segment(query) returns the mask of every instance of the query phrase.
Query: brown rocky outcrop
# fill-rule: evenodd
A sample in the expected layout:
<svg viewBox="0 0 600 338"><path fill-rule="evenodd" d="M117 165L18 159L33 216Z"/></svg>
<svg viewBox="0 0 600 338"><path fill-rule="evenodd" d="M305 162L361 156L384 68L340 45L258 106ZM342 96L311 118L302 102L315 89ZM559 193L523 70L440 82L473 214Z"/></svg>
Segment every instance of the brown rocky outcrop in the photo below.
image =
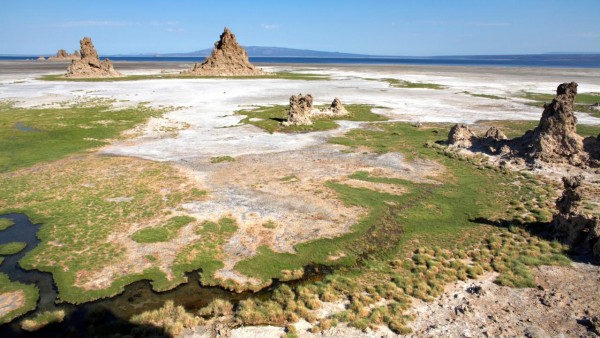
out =
<svg viewBox="0 0 600 338"><path fill-rule="evenodd" d="M451 128L448 137L448 144L453 145L460 148L472 148L473 144L478 138L476 134L467 126L463 124L457 124Z"/></svg>
<svg viewBox="0 0 600 338"><path fill-rule="evenodd" d="M468 148L474 151L480 151L508 157L516 162L539 163L563 163L584 167L588 165L600 166L600 138L590 137L585 139L576 133L576 124L577 120L574 114L574 100L577 93L577 82L559 84L557 94L551 103L545 105L543 113L538 126L532 131L526 132L523 136L510 140L498 129L494 127L490 128L483 137L476 136L468 127L461 125L454 126L449 133L448 144L463 148Z"/></svg>
<svg viewBox="0 0 600 338"><path fill-rule="evenodd" d="M564 190L561 197L557 198L556 205L558 210L558 214L554 216L553 223L555 236L564 243L570 246L572 250L581 253L591 253L600 259L600 218L586 214L583 208L583 201L589 199L584 189L584 177L580 175L569 177L563 177Z"/></svg>
<svg viewBox="0 0 600 338"><path fill-rule="evenodd" d="M51 56L47 59L52 61L71 60L76 60L81 58L80 54L78 51L74 51L73 54L69 54L66 50L62 49L60 49L56 54L56 56Z"/></svg>
<svg viewBox="0 0 600 338"><path fill-rule="evenodd" d="M47 59L43 56L40 56L36 59L39 61L44 61Z"/></svg>
<svg viewBox="0 0 600 338"><path fill-rule="evenodd" d="M260 75L265 74L263 70L252 65L249 60L246 50L238 44L234 34L227 27L220 36L220 40L215 43L215 46L210 56L205 59L202 63L196 63L191 69L181 72L181 74L189 75L208 76L241 76Z"/></svg>
<svg viewBox="0 0 600 338"><path fill-rule="evenodd" d="M80 59L73 60L67 69L66 77L79 78L117 77L122 75L114 69L111 61L107 59L100 61L98 55L90 38L86 37L80 41L81 49L80 53L81 57Z"/></svg>
<svg viewBox="0 0 600 338"><path fill-rule="evenodd" d="M324 110L331 113L331 115L338 116L344 116L349 115L349 113L343 105L340 99L336 97L333 101L330 107Z"/></svg>
<svg viewBox="0 0 600 338"><path fill-rule="evenodd" d="M298 95L294 95L290 97L289 104L290 106L288 111L287 120L281 123L286 126L301 125L313 125L310 117L313 111L313 98L310 94L304 95L300 94Z"/></svg>
<svg viewBox="0 0 600 338"><path fill-rule="evenodd" d="M506 140L507 138L505 134L499 129L497 127L491 126L487 131L484 137L485 139L490 140L497 141Z"/></svg>
<svg viewBox="0 0 600 338"><path fill-rule="evenodd" d="M557 89L557 95L552 102L544 106L544 110L538 126L531 132L525 134L519 141L524 147L525 156L532 160L539 160L543 162L558 163L568 162L573 165L579 165L587 161L587 155L583 150L583 138L576 133L576 124L577 120L574 114L574 100L577 93L577 83L573 82L560 84Z"/></svg>

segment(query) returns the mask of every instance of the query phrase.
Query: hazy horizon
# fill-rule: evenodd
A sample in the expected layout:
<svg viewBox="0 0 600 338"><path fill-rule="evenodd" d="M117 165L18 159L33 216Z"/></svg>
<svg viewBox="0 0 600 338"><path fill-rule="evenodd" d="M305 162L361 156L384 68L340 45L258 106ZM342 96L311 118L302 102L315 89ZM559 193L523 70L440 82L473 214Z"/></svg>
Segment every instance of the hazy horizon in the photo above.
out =
<svg viewBox="0 0 600 338"><path fill-rule="evenodd" d="M589 0L574 1L567 5L560 1L489 1L461 0L449 2L430 0L414 3L383 1L375 3L364 1L306 1L299 5L285 2L267 1L230 1L226 3L190 1L134 1L122 2L107 0L99 3L31 0L26 2L16 1L0 2L0 55L47 55L61 48L71 52L79 48L79 39L90 35L101 55L164 53L184 53L210 48L226 25L233 31L242 45L288 48L345 53L390 56L513 55L556 53L599 53L600 27L597 23L596 13L600 10L600 2Z"/></svg>

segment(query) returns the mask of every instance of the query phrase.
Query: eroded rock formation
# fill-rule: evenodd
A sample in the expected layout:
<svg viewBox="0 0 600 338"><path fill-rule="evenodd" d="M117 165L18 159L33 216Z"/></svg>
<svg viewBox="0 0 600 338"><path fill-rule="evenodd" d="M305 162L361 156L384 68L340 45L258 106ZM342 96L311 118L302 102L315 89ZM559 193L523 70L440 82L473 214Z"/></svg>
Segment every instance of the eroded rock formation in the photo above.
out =
<svg viewBox="0 0 600 338"><path fill-rule="evenodd" d="M580 175L569 177L563 177L564 190L561 197L557 198L556 205L558 212L553 221L555 236L563 242L571 247L574 251L581 253L592 253L598 258L600 258L600 218L586 214L583 208L583 201L587 200L591 197L586 195L584 188L584 177Z"/></svg>
<svg viewBox="0 0 600 338"><path fill-rule="evenodd" d="M476 151L486 152L493 155L503 155L516 162L539 163L566 163L576 166L584 167L588 165L598 166L600 161L600 138L590 137L585 139L576 133L576 120L573 107L575 97L577 93L577 82L559 84L557 94L551 103L545 105L543 114L537 127L532 131L526 132L523 136L510 140L498 129L494 127L490 128L483 137L476 136L468 127L461 125L454 126L449 133L448 144Z"/></svg>
<svg viewBox="0 0 600 338"><path fill-rule="evenodd" d="M560 84L557 89L557 95L550 104L546 104L539 125L531 132L526 133L520 140L525 147L525 156L533 160L540 160L544 162L560 163L566 161L574 165L578 165L587 161L587 155L583 150L583 138L576 133L576 124L577 120L575 116L573 107L578 85L574 82Z"/></svg>
<svg viewBox="0 0 600 338"><path fill-rule="evenodd" d="M349 113L343 105L340 99L336 97L331 104L330 107L323 109L319 111L320 114L339 117L340 116L344 116L349 115Z"/></svg>
<svg viewBox="0 0 600 338"><path fill-rule="evenodd" d="M311 94L304 95L300 94L291 96L289 102L289 106L290 106L288 111L287 120L282 123L286 126L301 125L313 125L310 117L313 111L313 98Z"/></svg>
<svg viewBox="0 0 600 338"><path fill-rule="evenodd" d="M47 59L43 56L40 56L36 59L39 61L43 61Z"/></svg>
<svg viewBox="0 0 600 338"><path fill-rule="evenodd" d="M220 40L215 42L215 46L210 56L205 59L202 63L196 63L193 68L180 73L187 75L210 76L241 76L260 75L265 74L263 70L252 65L249 60L246 50L238 44L234 34L227 27L220 36Z"/></svg>
<svg viewBox="0 0 600 338"><path fill-rule="evenodd" d="M122 75L114 69L111 61L107 59L100 61L98 55L90 38L86 37L80 41L81 49L80 54L82 58L75 60L74 59L68 67L66 76L74 78L87 78L110 77L117 77Z"/></svg>
<svg viewBox="0 0 600 338"><path fill-rule="evenodd" d="M448 144L453 145L460 148L470 148L473 146L473 142L478 139L477 135L472 131L471 131L469 127L463 124L457 124L451 128L448 137Z"/></svg>
<svg viewBox="0 0 600 338"><path fill-rule="evenodd" d="M73 54L69 54L66 50L62 49L60 49L56 54L56 56L51 56L47 59L52 61L69 60L76 60L82 58L78 50L74 51Z"/></svg>

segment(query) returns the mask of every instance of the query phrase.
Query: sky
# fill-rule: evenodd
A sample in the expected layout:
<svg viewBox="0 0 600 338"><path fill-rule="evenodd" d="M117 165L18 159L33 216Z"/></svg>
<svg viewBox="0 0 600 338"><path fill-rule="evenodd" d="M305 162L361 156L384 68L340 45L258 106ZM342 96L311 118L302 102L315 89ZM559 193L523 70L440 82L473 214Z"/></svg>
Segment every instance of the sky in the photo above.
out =
<svg viewBox="0 0 600 338"><path fill-rule="evenodd" d="M229 27L242 45L280 47L377 55L414 56L459 55L533 54L551 52L600 52L600 0L368 0L309 0L297 1L237 0L203 1L110 0L84 1L0 0L0 54L21 55L50 55L61 49L72 51L79 48L79 39L89 35L101 55L180 52L189 52L212 47L225 26Z"/></svg>

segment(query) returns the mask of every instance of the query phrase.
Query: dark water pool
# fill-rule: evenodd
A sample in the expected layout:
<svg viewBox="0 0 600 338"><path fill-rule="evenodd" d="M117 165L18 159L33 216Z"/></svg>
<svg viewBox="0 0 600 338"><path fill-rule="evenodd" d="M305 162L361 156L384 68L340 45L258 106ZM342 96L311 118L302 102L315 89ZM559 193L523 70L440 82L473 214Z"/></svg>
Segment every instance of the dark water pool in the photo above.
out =
<svg viewBox="0 0 600 338"><path fill-rule="evenodd" d="M127 321L132 315L162 307L166 301L171 300L177 305L182 305L189 311L196 311L216 299L225 299L235 304L243 299L268 297L281 283L275 282L273 286L256 293L250 292L236 293L217 287L202 286L199 278L201 271L195 271L187 273L188 282L168 291L160 293L153 291L149 281L139 281L127 286L123 292L116 296L79 305L56 303L57 291L51 274L34 270L21 269L18 262L28 252L37 246L40 241L36 235L41 225L32 223L25 214L7 214L0 217L12 219L16 224L0 233L0 244L17 241L27 243L27 247L20 253L6 257L0 268L0 272L7 274L11 280L27 284L35 284L40 291L40 299L36 310L7 324L0 326L0 337L39 337L70 336L75 337L98 336L109 336L115 334L128 334L142 330L157 336L168 336L160 328L150 327L139 327ZM34 333L29 333L20 329L19 322L23 319L35 316L38 312L64 309L68 313L63 323L50 325ZM289 284L296 285L321 279L324 274L332 271L328 268L307 267L305 277Z"/></svg>

